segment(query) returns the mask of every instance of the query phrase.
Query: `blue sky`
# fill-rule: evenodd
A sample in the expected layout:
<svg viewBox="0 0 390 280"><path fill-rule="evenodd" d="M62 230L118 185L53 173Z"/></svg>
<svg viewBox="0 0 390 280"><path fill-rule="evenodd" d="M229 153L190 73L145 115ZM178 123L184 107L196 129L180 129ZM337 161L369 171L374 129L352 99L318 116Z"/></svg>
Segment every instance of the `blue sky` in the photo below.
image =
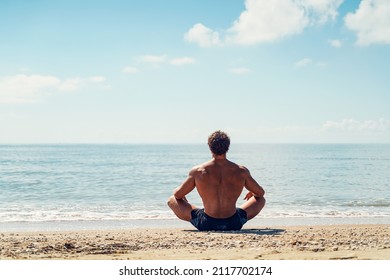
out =
<svg viewBox="0 0 390 280"><path fill-rule="evenodd" d="M221 129L227 131L234 142L299 143L321 143L390 142L390 63L390 2L386 0L349 1L345 0L249 0L243 1L207 0L59 1L16 1L6 0L0 2L0 143L203 143L212 130Z"/></svg>

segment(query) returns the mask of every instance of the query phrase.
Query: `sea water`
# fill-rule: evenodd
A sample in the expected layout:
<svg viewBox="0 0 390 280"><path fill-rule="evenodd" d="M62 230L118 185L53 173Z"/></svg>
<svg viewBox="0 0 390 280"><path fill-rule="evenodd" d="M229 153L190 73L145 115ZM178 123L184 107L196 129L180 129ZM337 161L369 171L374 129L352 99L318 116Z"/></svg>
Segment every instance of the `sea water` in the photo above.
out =
<svg viewBox="0 0 390 280"><path fill-rule="evenodd" d="M174 216L166 204L167 199L186 177L191 167L211 158L207 145L196 144L180 145L75 145L0 145L0 230L59 229L90 228L117 228L183 225ZM281 223L286 224L311 224L323 221L364 223L377 222L390 224L390 145L386 144L233 144L228 154L229 159L248 168L253 176L266 191L267 204L259 217L250 222L257 224ZM196 190L187 197L193 204L201 206L201 201ZM243 203L244 192L237 203Z"/></svg>

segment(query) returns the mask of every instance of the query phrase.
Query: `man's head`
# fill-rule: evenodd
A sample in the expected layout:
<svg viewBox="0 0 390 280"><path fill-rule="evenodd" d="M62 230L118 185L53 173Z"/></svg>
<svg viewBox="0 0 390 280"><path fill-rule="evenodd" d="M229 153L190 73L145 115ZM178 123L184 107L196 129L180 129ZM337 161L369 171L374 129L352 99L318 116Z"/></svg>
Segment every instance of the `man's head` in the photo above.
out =
<svg viewBox="0 0 390 280"><path fill-rule="evenodd" d="M214 132L209 136L208 140L208 144L211 152L216 155L222 155L226 154L229 149L230 143L230 139L228 135L224 132L223 132L219 130Z"/></svg>

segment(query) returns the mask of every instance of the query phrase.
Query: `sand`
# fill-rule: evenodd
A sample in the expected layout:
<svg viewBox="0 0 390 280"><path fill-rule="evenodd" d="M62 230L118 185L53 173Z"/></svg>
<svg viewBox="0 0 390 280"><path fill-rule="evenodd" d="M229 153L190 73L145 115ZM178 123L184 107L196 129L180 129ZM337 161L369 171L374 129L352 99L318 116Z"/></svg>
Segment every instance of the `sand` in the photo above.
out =
<svg viewBox="0 0 390 280"><path fill-rule="evenodd" d="M256 228L250 228L235 232L200 232L189 229L140 229L104 231L35 232L0 233L0 259L71 259L136 260L170 259L189 260L253 260L257 259L278 260L286 259L293 260L340 260L372 259L377 260L390 260L390 225L336 225L334 226L315 226Z"/></svg>

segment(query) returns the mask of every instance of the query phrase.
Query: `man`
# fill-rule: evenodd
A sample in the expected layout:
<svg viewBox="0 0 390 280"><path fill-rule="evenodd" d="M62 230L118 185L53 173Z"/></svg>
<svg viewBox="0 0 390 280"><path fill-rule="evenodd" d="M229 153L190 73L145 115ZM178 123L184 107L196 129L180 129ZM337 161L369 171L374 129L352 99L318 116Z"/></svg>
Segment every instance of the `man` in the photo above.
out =
<svg viewBox="0 0 390 280"><path fill-rule="evenodd" d="M244 167L227 160L226 155L230 145L230 139L226 133L220 131L216 131L208 137L208 143L212 156L211 160L202 164L192 168L187 178L180 187L176 188L173 195L168 199L168 204L178 218L190 222L199 230L240 230L245 223L259 214L265 204L264 194L264 190L252 177L248 169ZM185 196L196 188L203 202L204 209L200 209L188 202ZM248 200L241 206L236 209L236 203L243 190L244 186L249 191L243 199Z"/></svg>

